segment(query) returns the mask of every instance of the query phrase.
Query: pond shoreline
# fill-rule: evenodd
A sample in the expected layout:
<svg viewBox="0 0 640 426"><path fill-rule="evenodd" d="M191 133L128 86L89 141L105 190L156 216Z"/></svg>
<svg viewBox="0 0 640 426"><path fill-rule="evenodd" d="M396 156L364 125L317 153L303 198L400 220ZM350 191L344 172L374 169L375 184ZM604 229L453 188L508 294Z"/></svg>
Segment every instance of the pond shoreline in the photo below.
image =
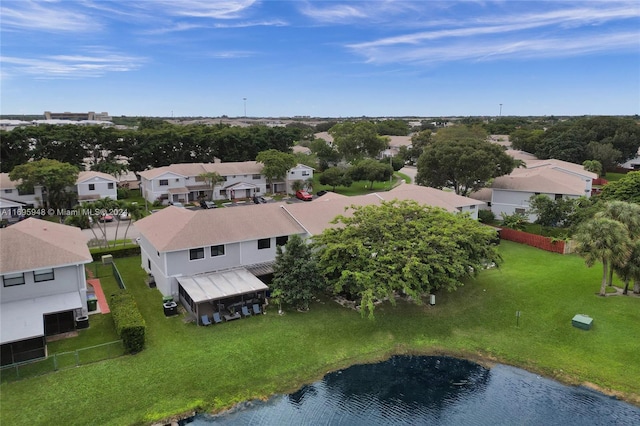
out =
<svg viewBox="0 0 640 426"><path fill-rule="evenodd" d="M403 355L433 357L450 357L469 361L490 370L498 364L515 367L560 383L567 386L583 387L615 399L640 407L640 395L631 394L601 387L596 384L565 374L550 374L542 368L530 365L523 365L489 355L442 348L434 348L429 350L405 350L395 351L378 355L370 354L372 357L352 362L341 363L336 367L313 375L309 380L305 380L273 394L258 396L239 403L213 410L191 411L174 415L159 422L155 422L152 426L172 425L200 414L218 415L231 412L249 401L265 401L277 395L282 395L292 393L304 386L320 380L326 375L355 365L366 364L373 364L386 361L397 355Z"/></svg>

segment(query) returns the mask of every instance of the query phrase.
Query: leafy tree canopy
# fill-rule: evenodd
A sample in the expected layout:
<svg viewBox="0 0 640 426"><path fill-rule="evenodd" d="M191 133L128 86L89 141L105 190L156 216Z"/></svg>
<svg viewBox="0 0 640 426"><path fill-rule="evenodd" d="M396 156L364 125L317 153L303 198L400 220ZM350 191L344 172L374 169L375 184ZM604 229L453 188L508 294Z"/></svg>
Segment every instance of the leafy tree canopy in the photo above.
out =
<svg viewBox="0 0 640 426"><path fill-rule="evenodd" d="M373 188L374 182L381 182L389 180L393 173L392 167L386 161L382 163L373 159L364 159L349 168L348 172L351 179L355 181L364 180L370 182L370 188Z"/></svg>
<svg viewBox="0 0 640 426"><path fill-rule="evenodd" d="M49 206L56 209L64 207L69 200L69 194L72 194L67 189L75 186L79 172L78 168L70 164L48 159L43 159L16 166L9 174L10 179L14 181L21 181L17 188L22 191L30 191L36 186L42 186L48 195L48 200Z"/></svg>
<svg viewBox="0 0 640 426"><path fill-rule="evenodd" d="M342 156L349 161L352 161L368 157L373 158L379 155L388 145L388 139L378 135L376 125L369 121L360 121L356 122L346 122L338 124L331 128L329 132L334 139L334 144Z"/></svg>
<svg viewBox="0 0 640 426"><path fill-rule="evenodd" d="M487 262L500 262L496 247L489 243L496 236L494 230L471 219L466 215L456 215L437 208L421 205L413 201L400 201L394 200L380 205L352 206L348 215L337 217L332 223L340 225L325 230L322 234L315 236L313 245L317 251L320 270L336 293L343 293L360 299L361 313L373 318L376 301L389 297L394 304L394 295L399 292L409 295L417 304L424 294L440 289L453 290L462 285L465 280L484 268Z"/></svg>
<svg viewBox="0 0 640 426"><path fill-rule="evenodd" d="M406 120L396 119L380 120L376 124L378 134L382 135L405 136L409 134L411 130L409 125Z"/></svg>
<svg viewBox="0 0 640 426"><path fill-rule="evenodd" d="M271 181L278 179L284 179L288 170L296 166L296 160L294 155L289 153L279 151L274 149L270 149L259 153L256 158L257 162L264 164L264 167L262 173Z"/></svg>
<svg viewBox="0 0 640 426"><path fill-rule="evenodd" d="M348 187L352 184L352 180L350 174L345 170L338 167L332 167L327 169L320 175L319 180L320 184L325 185L329 185L333 187L334 192L337 186L344 186Z"/></svg>
<svg viewBox="0 0 640 426"><path fill-rule="evenodd" d="M516 164L513 158L508 155L501 146L484 140L476 139L457 139L448 141L439 140L427 146L418 160L416 182L419 184L439 188L450 187L454 189L457 194L465 196L485 186L490 179L511 173Z"/></svg>
<svg viewBox="0 0 640 426"><path fill-rule="evenodd" d="M617 200L635 203L640 203L640 171L628 172L624 177L623 177L617 181L613 181L606 184L602 189L600 196L601 199L608 200Z"/></svg>
<svg viewBox="0 0 640 426"><path fill-rule="evenodd" d="M323 288L324 282L310 248L299 235L292 235L282 250L282 246L277 247L276 261L274 265L274 276L270 286L272 298L298 309L307 310L313 297Z"/></svg>

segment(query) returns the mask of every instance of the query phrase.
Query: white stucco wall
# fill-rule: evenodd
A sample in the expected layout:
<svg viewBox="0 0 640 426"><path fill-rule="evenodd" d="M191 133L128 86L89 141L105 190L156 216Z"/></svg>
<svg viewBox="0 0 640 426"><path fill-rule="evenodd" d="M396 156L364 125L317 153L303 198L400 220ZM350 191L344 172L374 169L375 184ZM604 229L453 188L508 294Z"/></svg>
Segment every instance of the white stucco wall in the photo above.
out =
<svg viewBox="0 0 640 426"><path fill-rule="evenodd" d="M106 198L117 199L117 184L116 180L110 181L99 177L95 177L77 184L78 197L89 196L93 196L98 195L102 199ZM90 190L90 184L94 184L94 190ZM109 188L109 184L111 184L111 188Z"/></svg>
<svg viewBox="0 0 640 426"><path fill-rule="evenodd" d="M5 303L34 298L74 292L79 292L83 303L83 308L86 309L86 278L84 265L71 265L54 268L54 280L35 282L33 271L24 271L24 278L25 284L6 287L3 284L0 288L0 302Z"/></svg>

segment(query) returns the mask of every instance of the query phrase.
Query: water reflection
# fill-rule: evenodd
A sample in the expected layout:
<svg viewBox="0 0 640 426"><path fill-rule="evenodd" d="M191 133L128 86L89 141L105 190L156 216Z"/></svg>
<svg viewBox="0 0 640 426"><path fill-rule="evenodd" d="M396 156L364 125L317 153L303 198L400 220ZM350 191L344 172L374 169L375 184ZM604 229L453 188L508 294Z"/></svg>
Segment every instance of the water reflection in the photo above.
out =
<svg viewBox="0 0 640 426"><path fill-rule="evenodd" d="M326 375L321 381L308 385L289 395L276 396L265 402L250 401L227 413L216 416L200 415L191 420L193 425L223 424L228 425L361 425L541 425L640 425L640 410L636 407L583 388L569 387L516 368L499 365L490 370L469 361L446 357L395 356L387 361L375 364L358 365Z"/></svg>

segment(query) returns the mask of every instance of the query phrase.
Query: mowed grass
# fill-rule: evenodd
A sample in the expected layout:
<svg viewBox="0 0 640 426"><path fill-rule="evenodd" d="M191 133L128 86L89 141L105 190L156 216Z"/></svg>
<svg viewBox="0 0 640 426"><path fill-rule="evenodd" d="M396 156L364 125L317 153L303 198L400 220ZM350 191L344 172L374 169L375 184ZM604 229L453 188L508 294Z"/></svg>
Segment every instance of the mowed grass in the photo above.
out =
<svg viewBox="0 0 640 426"><path fill-rule="evenodd" d="M399 180L405 180L408 184L410 181L409 177L395 171L392 182L387 181L383 182L374 182L373 188L370 181L355 181L348 187L342 186L338 186L334 189L336 193L349 196L363 195L376 192L387 191L396 186ZM314 174L313 192L315 193L321 190L333 191L333 187L329 185L323 185L319 183L319 179L320 173Z"/></svg>
<svg viewBox="0 0 640 426"><path fill-rule="evenodd" d="M370 321L328 299L314 303L308 313L288 312L281 317L270 307L265 315L208 327L185 323L182 316L164 318L159 291L146 287L139 258L117 259L117 264L137 302L148 326L147 348L141 353L2 385L0 423L15 425L56 424L90 424L113 425L148 424L181 413L217 410L245 400L295 390L303 384L317 380L330 371L358 363L378 361L396 353L443 354L508 363L572 383L590 382L604 389L617 391L629 400L640 404L640 364L637 359L640 324L640 298L618 296L603 298L596 296L601 272L599 267L587 268L579 257L553 254L505 241L500 248L505 260L503 267L486 271L454 293L437 293L435 307L399 302L394 306L385 303L376 309L376 320ZM579 312L594 317L593 330L584 331L571 326L571 318ZM516 311L521 311L520 325L516 327Z"/></svg>

